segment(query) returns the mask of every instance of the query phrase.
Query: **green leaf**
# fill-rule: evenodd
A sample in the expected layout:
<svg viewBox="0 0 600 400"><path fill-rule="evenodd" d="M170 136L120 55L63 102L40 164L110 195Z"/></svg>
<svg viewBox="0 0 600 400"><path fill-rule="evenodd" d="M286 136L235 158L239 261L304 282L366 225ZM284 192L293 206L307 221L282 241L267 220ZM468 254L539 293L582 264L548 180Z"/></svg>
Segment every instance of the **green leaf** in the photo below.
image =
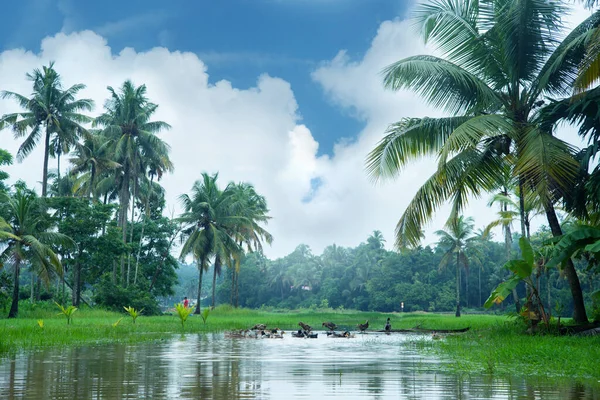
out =
<svg viewBox="0 0 600 400"><path fill-rule="evenodd" d="M530 264L523 260L509 260L504 266L514 273L520 278L523 279L527 278L532 274L533 264Z"/></svg>
<svg viewBox="0 0 600 400"><path fill-rule="evenodd" d="M513 276L508 280L499 284L497 288L491 293L489 297L484 304L484 308L489 308L494 304L500 304L505 298L511 294L513 289L522 281L518 276Z"/></svg>
<svg viewBox="0 0 600 400"><path fill-rule="evenodd" d="M586 251L594 253L600 252L600 240L588 245L583 249Z"/></svg>
<svg viewBox="0 0 600 400"><path fill-rule="evenodd" d="M526 263L530 265L530 266L533 265L534 261L534 254L533 249L530 243L525 237L521 237L519 240L519 248L520 246L522 256ZM529 276L531 273L530 271Z"/></svg>

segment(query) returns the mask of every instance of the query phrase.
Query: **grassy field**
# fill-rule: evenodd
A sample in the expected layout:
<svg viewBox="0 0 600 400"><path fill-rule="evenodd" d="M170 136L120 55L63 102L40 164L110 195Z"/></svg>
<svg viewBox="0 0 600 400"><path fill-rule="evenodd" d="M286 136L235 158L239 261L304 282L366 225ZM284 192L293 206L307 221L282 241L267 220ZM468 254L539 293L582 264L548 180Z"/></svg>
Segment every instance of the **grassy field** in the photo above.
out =
<svg viewBox="0 0 600 400"><path fill-rule="evenodd" d="M509 317L486 315L465 315L459 318L449 315L417 313L392 314L351 311L311 310L276 312L219 307L211 312L205 325L199 316L190 316L183 331L178 317L174 315L148 317L141 315L134 325L129 315L97 310L82 309L75 312L71 325L67 325L65 317L57 315L58 310L48 305L22 311L18 319L0 319L0 355L17 351L49 346L68 346L104 343L132 343L162 339L174 333L220 332L225 330L249 328L258 322L289 331L296 330L300 320L319 330L323 321L334 321L341 329L356 330L356 324L369 320L370 328L374 330L382 329L388 316L392 319L393 329L408 329L416 327L427 329L453 329L471 327L469 333L442 335L442 340L415 340L410 343L424 353L435 354L448 361L444 367L458 373L480 373L504 376L528 376L565 377L596 381L600 380L600 369L597 364L600 357L600 337L558 337L550 335L531 336L524 333L524 327ZM38 320L43 320L43 328L39 327Z"/></svg>

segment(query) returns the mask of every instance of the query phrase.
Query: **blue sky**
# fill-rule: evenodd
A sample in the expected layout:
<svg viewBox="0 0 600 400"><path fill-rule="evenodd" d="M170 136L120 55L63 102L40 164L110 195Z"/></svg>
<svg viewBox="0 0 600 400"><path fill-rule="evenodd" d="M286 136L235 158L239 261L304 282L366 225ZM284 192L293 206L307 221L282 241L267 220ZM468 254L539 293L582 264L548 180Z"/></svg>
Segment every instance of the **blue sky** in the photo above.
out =
<svg viewBox="0 0 600 400"><path fill-rule="evenodd" d="M333 144L340 138L355 138L363 126L363 122L356 119L351 111L339 109L328 102L319 86L312 81L310 74L324 60L330 60L343 48L351 58L360 58L369 47L381 22L404 16L408 0L186 0L171 1L157 0L116 0L94 1L66 0L23 0L9 2L5 7L7 17L0 26L0 48L4 50L19 47L38 52L41 39L61 31L67 33L89 29L105 37L115 54L125 47L132 47L139 52L161 45L173 50L194 52L207 64L211 82L225 79L242 89L254 86L258 76L264 73L285 79L292 85L302 119L320 145L318 154L331 154Z"/></svg>

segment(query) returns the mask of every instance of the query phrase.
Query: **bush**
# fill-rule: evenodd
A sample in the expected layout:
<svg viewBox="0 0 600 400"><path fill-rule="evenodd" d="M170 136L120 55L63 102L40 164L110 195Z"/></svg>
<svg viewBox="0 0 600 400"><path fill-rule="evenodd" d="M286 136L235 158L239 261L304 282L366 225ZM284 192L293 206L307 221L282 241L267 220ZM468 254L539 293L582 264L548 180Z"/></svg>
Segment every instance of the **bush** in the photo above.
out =
<svg viewBox="0 0 600 400"><path fill-rule="evenodd" d="M148 292L135 287L124 288L118 285L114 285L107 279L103 279L96 287L96 292L94 296L94 302L99 305L113 311L119 312L123 312L124 307L132 307L139 310L144 309L144 315L157 315L161 313L157 300Z"/></svg>

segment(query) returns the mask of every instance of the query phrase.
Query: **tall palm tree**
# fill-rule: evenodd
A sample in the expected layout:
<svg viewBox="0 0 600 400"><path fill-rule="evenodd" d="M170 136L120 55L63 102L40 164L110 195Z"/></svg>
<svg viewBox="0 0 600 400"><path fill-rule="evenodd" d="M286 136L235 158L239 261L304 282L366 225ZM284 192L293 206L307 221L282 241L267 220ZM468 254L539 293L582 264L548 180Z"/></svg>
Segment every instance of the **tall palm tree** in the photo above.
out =
<svg viewBox="0 0 600 400"><path fill-rule="evenodd" d="M466 255L467 247L476 240L474 234L474 223L471 217L465 219L462 215L456 218L449 220L446 226L448 230L439 230L435 232L440 238L438 245L446 250L440 262L440 268L448 266L454 259L456 263L456 317L461 317L460 304L460 270L461 264L467 271L469 267L469 261Z"/></svg>
<svg viewBox="0 0 600 400"><path fill-rule="evenodd" d="M50 231L44 224L43 212L38 198L33 192L19 188L12 197L5 193L0 193L0 200L6 204L7 220L0 219L0 242L5 246L0 256L0 264L13 264L13 289L12 302L8 318L14 318L18 315L19 283L21 264L27 261L47 285L52 274L62 274L62 267L59 259L52 249L52 245L74 246L71 239L62 234Z"/></svg>
<svg viewBox="0 0 600 400"><path fill-rule="evenodd" d="M63 91L61 78L54 68L54 63L51 62L48 67L44 66L42 70L36 69L26 77L33 82L33 92L30 99L15 92L4 91L0 94L0 98L7 98L16 100L22 108L27 111L4 115L0 120L0 129L8 126L12 128L15 138L21 138L26 136L17 153L17 158L20 162L33 151L42 136L44 136L44 155L42 185L42 197L46 197L48 174L48 158L50 153L52 136L58 137L63 146L74 143L76 139L85 129L81 124L90 122L91 118L82 114L81 111L92 111L94 104L93 100L87 99L76 99L78 92L86 87L82 84L76 84Z"/></svg>
<svg viewBox="0 0 600 400"><path fill-rule="evenodd" d="M147 90L145 84L137 87L128 79L123 84L118 92L111 87L107 87L111 96L105 103L105 112L94 120L93 125L102 129L102 134L114 142L114 160L121 165L119 184L119 200L120 204L118 222L122 230L122 241L127 244L127 212L130 203L132 186L135 192L138 183L138 179L146 174L144 160L156 160L163 159L168 160L170 146L156 135L164 130L170 129L170 125L162 121L152 121L151 118L158 109L158 105L150 102L146 94ZM124 257L121 262L122 278L123 283L129 284L129 270L125 280Z"/></svg>
<svg viewBox="0 0 600 400"><path fill-rule="evenodd" d="M181 236L185 241L180 254L181 260L191 254L197 262L199 273L198 303L195 313L200 314L200 304L203 272L208 269L208 263L211 257L215 257L215 270L213 278L213 307L214 305L214 283L221 263L242 252L241 248L232 235L236 227L247 222L246 218L235 213L233 205L235 198L231 185L224 190L220 190L217 184L218 174L210 175L203 173L202 179L195 182L192 188L192 195L182 194L180 198L184 211L179 220L185 225Z"/></svg>
<svg viewBox="0 0 600 400"><path fill-rule="evenodd" d="M72 165L71 174L78 176L78 183L76 189L81 196L91 198L96 202L98 198L98 194L96 190L97 179L104 173L119 168L121 165L113 160L111 152L112 141L96 133L87 136L82 143L77 143L75 149L75 156L69 160Z"/></svg>
<svg viewBox="0 0 600 400"><path fill-rule="evenodd" d="M273 239L272 235L260 224L266 224L271 217L267 215L269 211L265 197L257 193L253 185L244 182L232 185L230 188L234 194L233 208L235 212L244 217L232 233L239 246L245 245L248 251L253 251L262 252L262 243L272 244ZM239 301L238 291L239 289L238 281L240 270L240 258L236 257L231 261L232 271L232 305L238 306Z"/></svg>
<svg viewBox="0 0 600 400"><path fill-rule="evenodd" d="M502 177L502 171L508 166L518 183L522 235L526 236L524 212L524 196L533 192L543 205L554 236L562 233L554 208L554 202L569 189L578 170L571 146L541 129L538 117L547 96L565 96L572 90L578 68L585 55L585 38L589 31L600 24L600 11L596 13L577 27L559 44L562 33L561 19L566 11L562 4L548 0L500 0L496 1L472 0L435 0L417 7L416 21L426 42L433 42L444 56L415 56L398 61L385 69L384 85L391 90L408 89L421 93L433 106L445 109L452 116L441 118L406 118L388 128L387 134L367 158L367 170L374 179L394 176L411 160L433 155L439 157L438 169L419 190L396 226L396 246L417 245L421 228L445 201L452 201L452 219L460 214L470 198L493 190ZM571 262L565 268L574 301L574 317L578 323L587 321L579 279Z"/></svg>
<svg viewBox="0 0 600 400"><path fill-rule="evenodd" d="M146 160L148 164L144 169L150 177L149 183L145 178L144 181L147 189L145 195L144 216L142 220L142 225L136 258L134 278L134 284L137 283L139 264L146 221L150 216L149 204L154 192L154 178L156 177L159 182L166 171L172 172L174 168L173 164L167 156L161 156L158 158ZM158 184L158 190L162 189Z"/></svg>

